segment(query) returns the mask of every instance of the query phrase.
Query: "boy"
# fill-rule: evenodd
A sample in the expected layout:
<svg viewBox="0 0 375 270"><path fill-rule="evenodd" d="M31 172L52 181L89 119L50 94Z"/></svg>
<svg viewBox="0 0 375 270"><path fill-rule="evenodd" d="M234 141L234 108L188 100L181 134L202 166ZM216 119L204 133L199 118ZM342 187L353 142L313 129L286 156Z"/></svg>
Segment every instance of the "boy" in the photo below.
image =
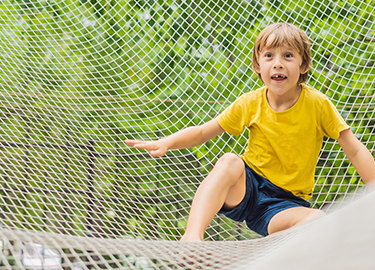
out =
<svg viewBox="0 0 375 270"><path fill-rule="evenodd" d="M310 62L310 44L305 33L296 26L286 23L276 23L265 28L258 36L254 45L252 66L266 86L242 95L216 118L200 126L190 127L157 141L148 141L126 140L126 144L149 151L152 157L161 157L170 149L190 148L201 144L226 131L233 135L241 134L245 127L249 129L249 140L244 154L240 156L229 153L224 154L198 188L193 200L185 233L181 241L201 241L207 227L217 212L221 213L237 221L245 220L249 228L264 236L307 223L325 215L321 210L309 208L310 204L306 200L310 198L313 190L315 168L324 135L337 140L347 156L366 184L375 179L375 163L373 157L363 144L358 141L336 109L324 94L303 84L307 79Z"/></svg>

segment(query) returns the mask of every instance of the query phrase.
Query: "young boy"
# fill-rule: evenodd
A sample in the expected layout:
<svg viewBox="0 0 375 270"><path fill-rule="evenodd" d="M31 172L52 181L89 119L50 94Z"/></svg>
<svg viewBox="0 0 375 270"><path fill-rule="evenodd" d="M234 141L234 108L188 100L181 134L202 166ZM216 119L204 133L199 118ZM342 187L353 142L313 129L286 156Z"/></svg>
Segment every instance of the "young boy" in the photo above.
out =
<svg viewBox="0 0 375 270"><path fill-rule="evenodd" d="M310 204L306 200L311 197L314 185L314 172L324 136L336 139L364 182L368 183L375 179L375 163L373 157L363 144L358 141L336 109L324 94L303 84L307 79L310 62L310 44L304 32L297 27L287 23L277 23L264 28L255 41L252 66L266 86L242 95L216 118L200 126L190 127L157 141L126 140L127 145L149 150L152 157L161 157L170 149L190 148L199 145L226 131L233 135L240 135L245 128L249 128L249 140L244 154L240 156L229 153L224 154L198 188L194 197L190 212L186 231L181 241L203 241L204 232L216 213L221 213L237 221L245 221L249 228L264 236L306 223L325 215L321 210L309 208Z"/></svg>

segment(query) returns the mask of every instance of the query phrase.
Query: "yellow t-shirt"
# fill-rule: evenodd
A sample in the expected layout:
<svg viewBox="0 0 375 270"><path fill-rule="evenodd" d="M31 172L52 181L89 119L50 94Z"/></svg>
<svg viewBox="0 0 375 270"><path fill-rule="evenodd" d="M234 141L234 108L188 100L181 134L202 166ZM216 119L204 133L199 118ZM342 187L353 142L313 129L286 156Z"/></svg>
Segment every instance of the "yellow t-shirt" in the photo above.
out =
<svg viewBox="0 0 375 270"><path fill-rule="evenodd" d="M306 200L311 197L314 186L314 177L317 160L321 149L324 135L337 140L341 131L349 128L327 96L312 88L302 84L302 91L297 101L290 109L280 112L276 112L269 106L266 96L267 87L266 86L251 92L245 93L219 115L216 119L222 128L229 133L236 136L242 133L246 126L249 130L249 139L245 152L241 157L253 170L276 185Z"/></svg>

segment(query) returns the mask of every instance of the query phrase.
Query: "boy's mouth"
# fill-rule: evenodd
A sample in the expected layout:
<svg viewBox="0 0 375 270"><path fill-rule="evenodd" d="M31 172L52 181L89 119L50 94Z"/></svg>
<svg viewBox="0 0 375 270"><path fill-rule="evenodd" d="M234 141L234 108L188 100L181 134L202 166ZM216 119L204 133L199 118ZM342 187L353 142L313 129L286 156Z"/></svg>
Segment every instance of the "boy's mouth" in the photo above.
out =
<svg viewBox="0 0 375 270"><path fill-rule="evenodd" d="M276 74L272 76L271 77L272 80L281 81L286 79L287 77L284 75L278 74Z"/></svg>

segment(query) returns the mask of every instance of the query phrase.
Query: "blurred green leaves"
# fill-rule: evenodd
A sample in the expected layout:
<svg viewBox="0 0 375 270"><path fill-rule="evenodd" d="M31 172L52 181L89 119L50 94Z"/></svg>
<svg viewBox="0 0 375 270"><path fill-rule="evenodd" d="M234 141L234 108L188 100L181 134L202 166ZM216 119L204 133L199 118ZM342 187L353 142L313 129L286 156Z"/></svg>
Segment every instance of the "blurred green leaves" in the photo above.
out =
<svg viewBox="0 0 375 270"><path fill-rule="evenodd" d="M107 203L119 216L111 218L121 224L121 220L133 229L132 233L158 237L154 231L176 238L185 223L187 203L180 207L164 202L149 203L160 196L172 201L167 194L172 194L188 200L199 182L210 169L217 158L225 152L241 153L247 141L247 132L235 138L225 134L199 147L173 153L189 155L193 152L195 159L182 161L177 159L155 160L137 156L139 151L126 147L123 142L124 138L154 139L168 135L188 126L201 124L213 118L240 95L263 85L251 68L252 47L256 37L263 27L273 22L285 21L300 26L309 37L312 44L313 67L310 71L308 83L330 97L360 139L373 151L375 139L375 86L374 1L312 1L267 1L139 0L106 1L102 0L60 1L5 0L0 2L0 84L0 127L0 138L2 142L43 144L50 143L61 146L57 149L43 150L33 147L0 147L0 156L5 165L1 172L13 188L29 186L47 191L60 188L83 188L87 186L88 143L93 140L95 150L93 187L95 195ZM319 206L355 189L360 179L336 144L328 139L324 145L316 171L317 185L313 200ZM82 222L91 216L85 212L88 196L76 197L70 194L62 198L47 198L30 203L25 199L17 199L17 204L29 205L29 220L44 216L39 210L34 211L35 205L44 205L44 209L53 209L52 200L66 216L74 214L74 218L63 217L66 226L84 235ZM92 218L114 230L122 231L100 215L106 212L100 208ZM62 210L65 199L71 199L72 210ZM144 207L144 215L127 210L136 207ZM120 200L107 202L113 194ZM134 201L125 201L124 196L130 196ZM21 213L13 218L23 221ZM9 187L5 179L2 186Z"/></svg>

